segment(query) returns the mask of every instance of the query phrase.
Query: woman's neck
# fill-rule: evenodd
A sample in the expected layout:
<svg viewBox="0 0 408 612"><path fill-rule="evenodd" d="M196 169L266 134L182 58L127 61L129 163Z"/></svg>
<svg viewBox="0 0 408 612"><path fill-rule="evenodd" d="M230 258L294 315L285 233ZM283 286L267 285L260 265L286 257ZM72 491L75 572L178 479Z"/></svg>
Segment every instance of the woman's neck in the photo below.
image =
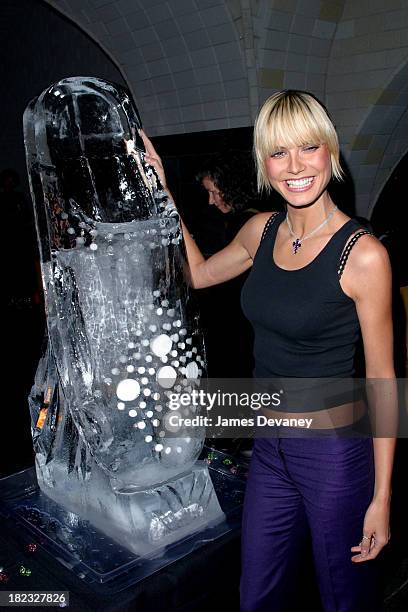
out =
<svg viewBox="0 0 408 612"><path fill-rule="evenodd" d="M291 227L293 230L294 234L300 238L312 231L328 217L333 210L335 206L326 190L315 202L305 207L297 207L287 203L287 212Z"/></svg>

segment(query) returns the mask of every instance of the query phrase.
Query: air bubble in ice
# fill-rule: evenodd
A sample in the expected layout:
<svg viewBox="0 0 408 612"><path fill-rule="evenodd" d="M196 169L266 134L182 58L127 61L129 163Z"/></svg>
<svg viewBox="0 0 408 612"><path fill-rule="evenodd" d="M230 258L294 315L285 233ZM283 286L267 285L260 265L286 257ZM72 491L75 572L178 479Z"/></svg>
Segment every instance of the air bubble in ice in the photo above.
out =
<svg viewBox="0 0 408 612"><path fill-rule="evenodd" d="M123 401L131 401L137 398L140 393L140 386L138 382L134 379L128 378L120 381L117 387L116 393L118 398Z"/></svg>
<svg viewBox="0 0 408 612"><path fill-rule="evenodd" d="M172 345L172 340L168 335L164 334L160 334L160 335L153 338L150 342L150 347L152 351L156 356L160 357L168 354L171 349Z"/></svg>
<svg viewBox="0 0 408 612"><path fill-rule="evenodd" d="M156 377L158 382L160 386L167 389L172 388L177 378L177 374L175 369L171 366L164 366L159 369Z"/></svg>

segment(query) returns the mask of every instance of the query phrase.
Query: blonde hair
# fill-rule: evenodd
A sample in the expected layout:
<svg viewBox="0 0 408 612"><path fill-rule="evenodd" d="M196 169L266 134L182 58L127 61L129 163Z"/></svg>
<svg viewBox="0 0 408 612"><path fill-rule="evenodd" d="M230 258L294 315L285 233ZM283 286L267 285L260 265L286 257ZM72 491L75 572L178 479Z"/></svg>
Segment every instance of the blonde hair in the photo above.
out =
<svg viewBox="0 0 408 612"><path fill-rule="evenodd" d="M258 189L272 190L266 171L265 162L270 155L279 150L280 147L290 148L310 144L326 144L329 151L331 160L332 176L341 181L344 175L339 160L339 143L335 128L325 108L314 96L306 92L291 90L284 90L276 93L269 97L263 105L256 120L254 128L254 155L256 160Z"/></svg>

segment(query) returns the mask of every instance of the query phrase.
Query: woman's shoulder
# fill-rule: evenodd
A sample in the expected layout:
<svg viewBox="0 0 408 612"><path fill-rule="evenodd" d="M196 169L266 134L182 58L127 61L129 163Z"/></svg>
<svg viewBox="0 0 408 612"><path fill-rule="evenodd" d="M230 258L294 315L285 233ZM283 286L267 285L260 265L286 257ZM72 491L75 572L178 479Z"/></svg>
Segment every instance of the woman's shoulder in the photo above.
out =
<svg viewBox="0 0 408 612"><path fill-rule="evenodd" d="M279 211L270 211L266 212L258 212L252 215L246 224L250 223L255 228L261 228L263 229L266 223L274 218L279 215Z"/></svg>
<svg viewBox="0 0 408 612"><path fill-rule="evenodd" d="M352 229L348 237L343 253L344 264L344 281L354 285L356 291L371 282L375 284L381 283L384 278L390 276L391 272L390 262L387 250L378 239L372 233L368 233L367 228L363 227L357 223Z"/></svg>
<svg viewBox="0 0 408 612"><path fill-rule="evenodd" d="M369 233L362 227L353 230L348 239L348 245L352 242L354 243L350 253L350 264L358 265L364 268L371 269L373 265L381 265L382 260L388 261L388 254L386 249L378 239L373 234Z"/></svg>
<svg viewBox="0 0 408 612"><path fill-rule="evenodd" d="M245 231L246 234L254 237L260 239L267 224L272 221L275 216L279 214L277 211L271 211L267 212L259 212L251 216L246 222L241 231Z"/></svg>
<svg viewBox="0 0 408 612"><path fill-rule="evenodd" d="M279 212L274 211L262 212L255 214L247 221L238 234L238 238L242 243L253 258L259 246L264 232L268 225Z"/></svg>

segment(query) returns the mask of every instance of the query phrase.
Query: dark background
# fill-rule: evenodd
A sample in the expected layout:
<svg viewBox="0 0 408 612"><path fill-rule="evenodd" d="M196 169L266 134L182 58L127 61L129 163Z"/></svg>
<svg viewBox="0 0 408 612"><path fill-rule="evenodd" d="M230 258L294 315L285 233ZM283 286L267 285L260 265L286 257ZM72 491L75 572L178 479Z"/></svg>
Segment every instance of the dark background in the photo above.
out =
<svg viewBox="0 0 408 612"><path fill-rule="evenodd" d="M0 439L1 456L0 477L25 468L33 463L27 400L41 348L44 331L44 317L39 288L36 245L26 173L22 133L22 115L28 102L50 84L64 77L78 75L92 75L123 83L120 71L102 49L83 32L44 3L30 0L3 0L0 7L2 74L2 89L0 121L0 171L11 167L20 174L21 183L13 197L0 191L3 234L6 243L3 252L3 269L5 276L3 305L3 415ZM224 244L224 216L207 203L207 197L194 178L205 158L214 153L230 154L234 151L252 153L252 128L239 128L156 138L154 142L165 163L169 184L187 224L203 251L209 254ZM405 377L405 314L399 294L399 287L408 283L404 262L401 219L389 214L391 204L405 195L404 182L408 170L406 156L389 178L370 220L376 233L388 248L393 266L395 299L394 310L397 374ZM205 324L210 372L222 376L226 366L233 369L250 355L250 345L246 344L235 358L226 365L226 351L222 352L223 334L234 333L238 324L232 313L234 308L226 293L215 289L198 292ZM408 545L406 521L407 507L403 497L406 480L406 440L398 442L394 479L394 499L392 523L393 541L384 554L384 575L389 594L397 587ZM333 189L333 197L347 213L353 215L353 183L349 180ZM271 210L281 206L279 198L264 198L257 200L258 210ZM18 306L11 300L15 295L32 300L28 304L21 300ZM237 581L237 564L231 562L234 578L228 578ZM394 605L391 597L387 610L403 610ZM238 555L238 549L235 543L229 554Z"/></svg>

